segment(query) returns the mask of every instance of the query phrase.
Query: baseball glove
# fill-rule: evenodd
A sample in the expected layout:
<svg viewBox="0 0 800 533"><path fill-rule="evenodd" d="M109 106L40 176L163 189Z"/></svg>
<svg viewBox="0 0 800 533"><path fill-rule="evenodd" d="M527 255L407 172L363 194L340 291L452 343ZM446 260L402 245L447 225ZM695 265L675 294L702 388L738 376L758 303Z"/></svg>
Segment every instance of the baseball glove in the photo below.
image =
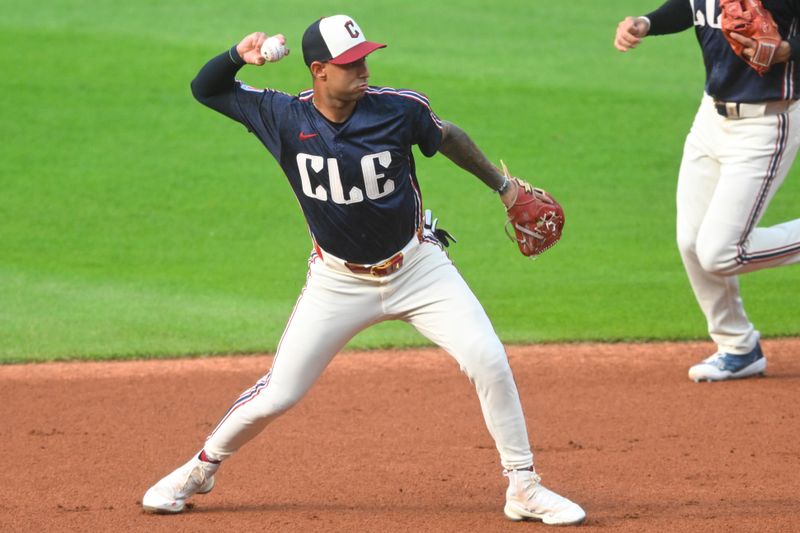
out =
<svg viewBox="0 0 800 533"><path fill-rule="evenodd" d="M507 208L507 220L505 230L510 239L518 244L521 253L527 257L533 258L552 247L560 240L565 222L563 210L556 200L547 192L539 188L532 187L529 183L509 175L506 165L501 160L502 170L506 177L517 184L517 195L511 206ZM509 225L513 230L513 234L509 229Z"/></svg>
<svg viewBox="0 0 800 533"><path fill-rule="evenodd" d="M734 52L761 75L768 71L771 65L775 54L782 40L775 22L771 14L762 4L760 0L720 0L721 18L721 28L724 35L730 44ZM751 58L743 55L744 45L735 40L731 35L732 31L756 42L755 52Z"/></svg>

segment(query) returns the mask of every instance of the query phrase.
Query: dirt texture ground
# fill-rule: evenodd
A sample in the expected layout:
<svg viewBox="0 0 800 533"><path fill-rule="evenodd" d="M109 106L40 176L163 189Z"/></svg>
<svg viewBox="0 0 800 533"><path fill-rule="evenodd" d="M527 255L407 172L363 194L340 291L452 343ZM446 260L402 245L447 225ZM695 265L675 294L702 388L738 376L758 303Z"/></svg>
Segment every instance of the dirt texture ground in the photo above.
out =
<svg viewBox="0 0 800 533"><path fill-rule="evenodd" d="M222 466L214 492L194 498L192 508L178 516L149 515L141 511L140 500L147 487L189 458L238 394L266 372L272 357L261 356L154 361L20 365L0 367L0 438L3 460L0 488L0 531L179 531L504 532L543 531L551 528L540 523L512 523L503 518L505 483L472 386L443 351L432 349L394 352L350 352L339 355L307 397ZM763 341L769 364L767 377L736 382L694 384L686 378L687 367L712 351L711 343L546 345L508 349L526 414L538 466L546 485L580 503L589 514L580 531L799 531L796 514L800 506L800 338Z"/></svg>

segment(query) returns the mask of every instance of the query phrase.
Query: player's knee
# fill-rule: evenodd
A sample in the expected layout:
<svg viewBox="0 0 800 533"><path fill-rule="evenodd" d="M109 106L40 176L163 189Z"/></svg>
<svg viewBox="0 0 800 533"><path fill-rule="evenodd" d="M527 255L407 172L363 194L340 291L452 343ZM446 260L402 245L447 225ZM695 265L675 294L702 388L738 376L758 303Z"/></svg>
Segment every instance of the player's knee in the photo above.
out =
<svg viewBox="0 0 800 533"><path fill-rule="evenodd" d="M676 238L678 248L682 256L691 255L696 254L697 237L697 233L689 228L679 225L677 229Z"/></svg>
<svg viewBox="0 0 800 533"><path fill-rule="evenodd" d="M510 393L516 393L516 385L512 371L505 356L503 356L477 369L471 379L471 381L480 396L496 397L496 395L504 396Z"/></svg>
<svg viewBox="0 0 800 533"><path fill-rule="evenodd" d="M736 246L702 239L697 242L696 251L699 264L708 273L719 275L730 275L735 274L739 264L736 260Z"/></svg>
<svg viewBox="0 0 800 533"><path fill-rule="evenodd" d="M499 340L495 343L488 343L483 346L473 346L471 353L471 357L467 359L463 369L471 381L477 385L490 382L503 381L509 378L511 371L505 351Z"/></svg>

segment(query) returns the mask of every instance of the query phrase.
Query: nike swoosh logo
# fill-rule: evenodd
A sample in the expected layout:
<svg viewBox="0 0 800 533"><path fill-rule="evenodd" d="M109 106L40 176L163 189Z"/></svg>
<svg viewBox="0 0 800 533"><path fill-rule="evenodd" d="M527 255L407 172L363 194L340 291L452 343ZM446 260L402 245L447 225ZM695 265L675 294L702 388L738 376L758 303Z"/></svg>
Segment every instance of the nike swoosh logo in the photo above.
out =
<svg viewBox="0 0 800 533"><path fill-rule="evenodd" d="M299 139L302 141L315 137L319 134L313 133L307 134L301 131L299 134Z"/></svg>

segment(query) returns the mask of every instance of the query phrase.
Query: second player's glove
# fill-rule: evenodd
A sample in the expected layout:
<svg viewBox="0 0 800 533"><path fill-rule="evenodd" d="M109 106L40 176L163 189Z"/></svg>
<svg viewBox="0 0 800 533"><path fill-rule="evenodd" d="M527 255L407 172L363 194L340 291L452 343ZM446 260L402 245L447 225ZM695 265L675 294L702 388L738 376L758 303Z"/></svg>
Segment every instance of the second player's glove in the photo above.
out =
<svg viewBox="0 0 800 533"><path fill-rule="evenodd" d="M522 180L510 176L505 165L501 162L504 175L510 180L516 183L517 187L516 197L511 206L506 208L508 218L505 228L506 232L510 239L517 243L521 253L526 256L533 258L555 245L561 238L565 221L563 210L557 201L548 193L542 189L534 187ZM509 227L513 228L513 234Z"/></svg>
<svg viewBox="0 0 800 533"><path fill-rule="evenodd" d="M768 71L773 62L774 56L782 40L775 22L771 14L762 4L760 0L719 0L721 12L720 21L723 34L730 44L734 52L761 75ZM756 42L755 52L752 57L745 56L743 52L745 47L730 35L734 32Z"/></svg>

